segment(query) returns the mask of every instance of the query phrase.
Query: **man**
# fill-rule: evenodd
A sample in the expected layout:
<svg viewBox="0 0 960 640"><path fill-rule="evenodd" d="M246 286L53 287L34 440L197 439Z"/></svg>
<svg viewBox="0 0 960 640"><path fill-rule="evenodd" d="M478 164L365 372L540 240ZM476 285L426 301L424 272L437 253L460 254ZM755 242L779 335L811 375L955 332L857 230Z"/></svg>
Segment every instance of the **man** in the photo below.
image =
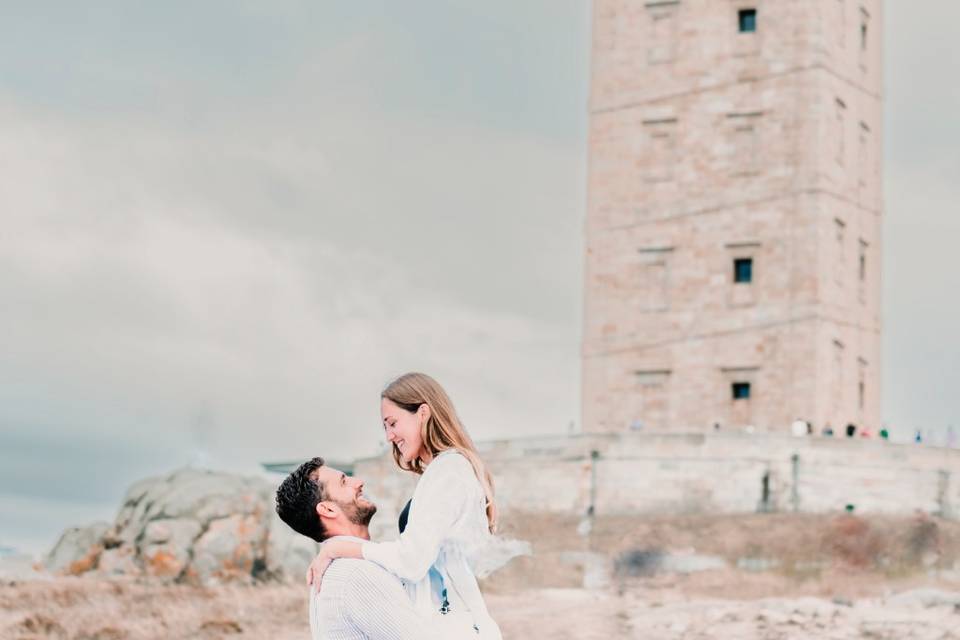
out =
<svg viewBox="0 0 960 640"><path fill-rule="evenodd" d="M428 628L428 621L417 614L399 579L374 563L356 559L340 559L333 562L324 575L318 594L311 591L310 606L311 629L314 640L440 640L440 635ZM318 457L302 464L281 483L276 495L276 511L283 521L296 531L319 542L338 536L345 536L369 541L368 525L377 507L363 496L363 481L326 465L323 459Z"/></svg>

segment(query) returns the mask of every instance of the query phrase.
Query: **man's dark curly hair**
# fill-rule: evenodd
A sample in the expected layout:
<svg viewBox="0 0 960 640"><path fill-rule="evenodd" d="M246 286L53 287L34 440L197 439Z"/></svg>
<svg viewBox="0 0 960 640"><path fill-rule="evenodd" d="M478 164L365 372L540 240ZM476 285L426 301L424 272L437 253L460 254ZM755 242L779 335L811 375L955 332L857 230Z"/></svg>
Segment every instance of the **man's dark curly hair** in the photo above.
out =
<svg viewBox="0 0 960 640"><path fill-rule="evenodd" d="M316 511L316 505L325 499L325 487L315 479L315 471L325 464L323 458L315 457L301 465L284 479L276 492L276 512L286 524L299 533L321 543L327 536L321 520Z"/></svg>

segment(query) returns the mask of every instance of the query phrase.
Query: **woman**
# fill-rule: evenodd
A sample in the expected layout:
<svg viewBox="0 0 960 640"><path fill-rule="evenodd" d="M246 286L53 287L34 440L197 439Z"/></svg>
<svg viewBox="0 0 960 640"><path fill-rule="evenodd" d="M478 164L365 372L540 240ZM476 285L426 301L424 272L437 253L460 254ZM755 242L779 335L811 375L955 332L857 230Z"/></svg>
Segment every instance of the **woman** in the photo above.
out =
<svg viewBox="0 0 960 640"><path fill-rule="evenodd" d="M363 558L379 564L405 582L418 610L431 617L445 630L445 637L456 637L501 640L500 630L488 613L472 568L474 562L489 540L497 522L492 481L470 438L463 427L446 392L433 378L421 373L407 373L389 384L381 395L381 415L387 441L391 443L394 460L400 468L421 475L413 496L405 529L396 542L365 543L336 539L325 542L310 569L313 581L319 580L331 561L338 558Z"/></svg>

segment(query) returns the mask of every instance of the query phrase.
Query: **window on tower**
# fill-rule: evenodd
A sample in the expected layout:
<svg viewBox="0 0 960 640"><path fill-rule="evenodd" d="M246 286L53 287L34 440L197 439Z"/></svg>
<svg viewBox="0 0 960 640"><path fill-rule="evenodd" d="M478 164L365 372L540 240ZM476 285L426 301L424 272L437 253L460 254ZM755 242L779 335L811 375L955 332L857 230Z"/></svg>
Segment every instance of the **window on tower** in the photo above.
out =
<svg viewBox="0 0 960 640"><path fill-rule="evenodd" d="M835 279L838 284L843 285L845 272L845 268L846 252L845 248L846 242L846 224L841 218L835 218L834 222L836 243L836 262L834 270Z"/></svg>
<svg viewBox="0 0 960 640"><path fill-rule="evenodd" d="M738 17L739 31L742 33L752 33L757 31L757 10L752 8L748 9L740 9L738 13Z"/></svg>
<svg viewBox="0 0 960 640"><path fill-rule="evenodd" d="M732 308L739 308L753 306L757 301L757 297L761 292L754 284L754 272L753 267L755 258L762 253L762 244L754 239L743 239L738 241L726 244L728 265L732 267L732 274L729 270L725 280L734 286L727 287L727 304Z"/></svg>
<svg viewBox="0 0 960 640"><path fill-rule="evenodd" d="M866 51L868 47L868 34L869 14L863 9L861 9L860 39L861 43L861 50Z"/></svg>
<svg viewBox="0 0 960 640"><path fill-rule="evenodd" d="M648 59L649 64L656 64L672 62L676 55L679 0L655 0L646 4L649 16Z"/></svg>
<svg viewBox="0 0 960 640"><path fill-rule="evenodd" d="M732 400L748 400L751 396L751 384L748 382L735 382L731 384L732 392Z"/></svg>
<svg viewBox="0 0 960 640"><path fill-rule="evenodd" d="M835 105L836 129L834 133L835 137L835 156L837 163L843 166L845 158L845 135L846 103L841 99L836 97Z"/></svg>
<svg viewBox="0 0 960 640"><path fill-rule="evenodd" d="M866 393L866 371L869 363L863 358L859 358L859 370L858 393L859 407L862 411L865 407Z"/></svg>
<svg viewBox="0 0 960 640"><path fill-rule="evenodd" d="M862 303L866 303L867 293L867 256L869 245L867 241L860 239L860 245L858 267L859 291L859 298Z"/></svg>
<svg viewBox="0 0 960 640"><path fill-rule="evenodd" d="M866 122L861 121L859 131L859 163L858 167L859 175L859 184L864 187L867 182L870 164L869 149L869 143L870 129Z"/></svg>
<svg viewBox="0 0 960 640"><path fill-rule="evenodd" d="M754 174L760 171L762 167L757 160L761 157L761 142L760 133L762 125L763 113L759 111L727 113L726 123L729 128L730 144L730 159L729 168L732 174L740 176Z"/></svg>
<svg viewBox="0 0 960 640"><path fill-rule="evenodd" d="M639 250L639 278L637 294L641 310L646 311L663 311L669 309L670 295L670 275L669 264L673 251L673 247L648 247Z"/></svg>
<svg viewBox="0 0 960 640"><path fill-rule="evenodd" d="M833 379L830 391L830 400L832 411L835 416L843 412L843 406L845 377L844 376L845 346L839 339L833 339Z"/></svg>
<svg viewBox="0 0 960 640"><path fill-rule="evenodd" d="M648 182L663 182L673 179L674 168L677 163L677 120L673 118L658 120L644 121L644 139L645 147L639 150L646 162L646 178Z"/></svg>
<svg viewBox="0 0 960 640"><path fill-rule="evenodd" d="M869 50L869 43L868 39L869 35L869 28L870 16L866 9L861 6L860 33L860 63L861 69L865 71L867 67L867 61Z"/></svg>

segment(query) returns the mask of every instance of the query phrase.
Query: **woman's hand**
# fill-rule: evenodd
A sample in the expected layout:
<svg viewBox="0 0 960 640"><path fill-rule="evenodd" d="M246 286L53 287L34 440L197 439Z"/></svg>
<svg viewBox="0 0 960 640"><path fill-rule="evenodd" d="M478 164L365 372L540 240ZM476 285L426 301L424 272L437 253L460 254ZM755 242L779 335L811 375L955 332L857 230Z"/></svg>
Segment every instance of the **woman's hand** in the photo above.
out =
<svg viewBox="0 0 960 640"><path fill-rule="evenodd" d="M333 560L340 558L363 558L362 551L359 542L334 538L321 543L320 551L308 569L306 577L308 585L320 584L323 575Z"/></svg>
<svg viewBox="0 0 960 640"><path fill-rule="evenodd" d="M307 571L306 578L308 585L317 584L319 589L323 575L331 563L335 558L331 556L329 545L325 543L321 545L320 552L312 562Z"/></svg>

